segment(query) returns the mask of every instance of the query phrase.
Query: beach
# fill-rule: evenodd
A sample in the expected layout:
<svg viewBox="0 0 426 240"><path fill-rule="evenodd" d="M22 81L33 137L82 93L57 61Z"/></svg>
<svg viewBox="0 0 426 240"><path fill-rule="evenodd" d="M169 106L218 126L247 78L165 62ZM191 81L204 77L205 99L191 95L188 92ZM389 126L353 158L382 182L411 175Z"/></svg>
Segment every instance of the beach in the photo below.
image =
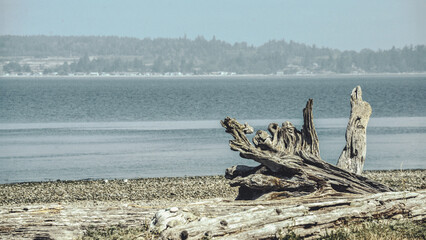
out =
<svg viewBox="0 0 426 240"><path fill-rule="evenodd" d="M214 198L235 198L237 193L235 189L230 187L223 176L204 176L202 177L188 177L156 178L105 180L60 181L8 184L0 185L0 205L17 204L49 203L60 202L95 201L146 201L150 202L165 201L188 200L194 200Z"/></svg>
<svg viewBox="0 0 426 240"><path fill-rule="evenodd" d="M4 206L16 204L62 203L85 201L146 201L154 204L159 201L193 201L205 199L220 198L225 198L234 199L237 195L237 188L230 187L226 179L222 176L195 176L191 177L176 177L154 178L128 179L102 180L58 181L5 184L0 184L0 206ZM362 174L369 178L380 182L389 186L397 191L414 191L422 189L426 189L426 170L382 170L380 171L366 171Z"/></svg>
<svg viewBox="0 0 426 240"><path fill-rule="evenodd" d="M32 239L36 236L46 239L72 239L80 237L90 228L96 227L119 226L126 228L132 228L146 226L157 210L174 207L182 207L203 206L203 211L199 214L207 217L223 214L223 211L232 212L232 209L211 207L217 202L233 203L238 190L229 186L227 180L222 176L199 176L197 177L149 178L135 179L97 180L63 181L37 182L6 184L0 185L0 239ZM363 175L367 177L385 184L397 191L415 191L426 189L426 170L392 170L390 171L365 171ZM260 204L253 200L254 205Z"/></svg>

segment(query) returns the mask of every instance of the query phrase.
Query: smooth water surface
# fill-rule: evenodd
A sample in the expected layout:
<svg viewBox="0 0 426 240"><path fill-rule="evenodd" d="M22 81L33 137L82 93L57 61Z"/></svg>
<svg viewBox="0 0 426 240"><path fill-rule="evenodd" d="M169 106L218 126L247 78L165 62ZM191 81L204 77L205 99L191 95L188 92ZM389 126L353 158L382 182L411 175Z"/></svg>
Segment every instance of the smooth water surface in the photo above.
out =
<svg viewBox="0 0 426 240"><path fill-rule="evenodd" d="M365 169L425 168L426 142L426 78L403 76L399 77L289 78L266 77L202 78L161 78L149 79L127 78L30 78L0 78L0 183L64 179L119 178L223 174L226 168L238 164L257 165L252 161L240 158L237 152L229 151L228 140L232 137L220 127L219 121L228 115L242 122L246 122L258 129L265 130L270 122L282 122L290 120L300 129L302 122L302 111L308 98L314 98L314 116L320 143L322 158L331 163L335 163L345 143L344 134L350 110L349 97L351 90L357 85L361 85L364 99L372 105L373 113L367 131L367 160Z"/></svg>

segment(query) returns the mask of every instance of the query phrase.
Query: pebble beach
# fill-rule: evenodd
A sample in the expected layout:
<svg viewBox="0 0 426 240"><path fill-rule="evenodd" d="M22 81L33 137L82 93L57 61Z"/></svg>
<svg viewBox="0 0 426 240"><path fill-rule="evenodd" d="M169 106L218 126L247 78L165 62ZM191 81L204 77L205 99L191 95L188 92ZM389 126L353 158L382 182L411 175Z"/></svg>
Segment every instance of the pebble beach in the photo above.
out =
<svg viewBox="0 0 426 240"><path fill-rule="evenodd" d="M112 179L38 182L0 184L0 239L116 239L127 231L136 231L128 239L157 239L146 228L154 215L159 210L173 207L198 209L194 211L201 216L212 217L229 213L240 210L231 204L237 195L237 188L231 188L224 176L198 176L190 177L143 178L137 179ZM426 170L391 170L389 171L365 171L363 175L374 180L384 183L397 191L417 191L426 188ZM112 234L109 238L105 234Z"/></svg>
<svg viewBox="0 0 426 240"><path fill-rule="evenodd" d="M59 181L4 184L0 184L0 206L15 204L58 203L65 203L83 201L139 201L150 202L154 204L159 201L192 201L204 199L221 198L227 198L234 199L237 195L237 188L231 188L226 179L222 176L199 176L195 177L176 177L154 178L102 180ZM389 186L398 191L414 191L422 189L426 189L426 170L390 170L386 171L365 171L362 175L377 181Z"/></svg>

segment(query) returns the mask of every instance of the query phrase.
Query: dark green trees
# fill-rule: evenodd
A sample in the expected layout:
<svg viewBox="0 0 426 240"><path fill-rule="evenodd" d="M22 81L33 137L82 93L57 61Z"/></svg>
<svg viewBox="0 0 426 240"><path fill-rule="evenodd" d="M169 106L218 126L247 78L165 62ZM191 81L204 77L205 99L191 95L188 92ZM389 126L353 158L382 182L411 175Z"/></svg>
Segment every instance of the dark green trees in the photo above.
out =
<svg viewBox="0 0 426 240"><path fill-rule="evenodd" d="M247 74L274 74L278 72L287 73L317 73L332 72L341 73L364 72L374 73L389 72L426 72L426 49L425 45L413 46L407 46L401 49L395 48L375 51L367 49L359 51L342 51L281 40L272 40L260 46L252 46L244 42L231 44L218 40L214 37L208 40L201 36L192 40L185 37L172 39L161 38L153 39L148 38L144 39L113 37L96 37L34 36L0 36L0 56L5 57L63 57L67 58L81 56L77 61L71 60L64 64L47 70L64 74L71 72L148 72L163 73L170 72L193 73L199 74L217 72L231 72ZM22 66L17 61L4 64L3 71L8 72L29 71L28 66Z"/></svg>

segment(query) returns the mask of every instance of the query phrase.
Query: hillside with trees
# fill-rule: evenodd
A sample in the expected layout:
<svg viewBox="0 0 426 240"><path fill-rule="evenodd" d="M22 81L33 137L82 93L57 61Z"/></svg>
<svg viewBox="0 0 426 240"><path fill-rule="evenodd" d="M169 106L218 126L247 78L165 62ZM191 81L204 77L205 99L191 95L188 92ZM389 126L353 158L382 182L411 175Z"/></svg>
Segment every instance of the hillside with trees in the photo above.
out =
<svg viewBox="0 0 426 240"><path fill-rule="evenodd" d="M299 74L322 73L385 73L426 72L426 45L408 46L401 49L397 48L376 51L365 49L358 51L345 51L308 45L284 40L272 40L260 46L253 46L243 42L231 44L214 38L208 40L201 36L195 39L181 38L171 38L143 39L109 36L0 36L0 63L4 73L42 71L46 74L54 72L60 74L97 72L101 73L120 72L157 73L207 74L215 72L224 72L242 74ZM41 61L54 57L63 59L51 64L28 64L22 59L29 58Z"/></svg>

